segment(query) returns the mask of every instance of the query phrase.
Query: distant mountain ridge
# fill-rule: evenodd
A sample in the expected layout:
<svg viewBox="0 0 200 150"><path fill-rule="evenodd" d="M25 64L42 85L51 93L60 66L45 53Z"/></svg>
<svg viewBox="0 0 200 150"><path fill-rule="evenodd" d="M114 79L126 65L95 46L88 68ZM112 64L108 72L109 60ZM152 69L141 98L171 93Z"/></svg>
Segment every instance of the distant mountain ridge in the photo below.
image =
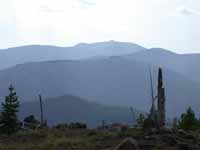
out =
<svg viewBox="0 0 200 150"><path fill-rule="evenodd" d="M67 94L76 96L95 102L112 106L121 106L128 107L133 106L133 107L143 111L148 111L151 103L150 94L150 85L148 68L148 64L126 59L122 57L113 57L105 59L75 61L54 61L31 63L20 65L0 71L0 97L4 97L7 93L7 86L12 83L16 88L19 98L22 102L35 100L40 92L45 97L56 97ZM170 116L178 115L186 109L186 107L191 106L197 111L200 106L199 98L200 96L200 85L192 80L191 80L180 74L163 67L164 75L164 85L166 90L167 108L167 114ZM155 92L156 91L157 81L157 72L158 66L152 66L153 79Z"/></svg>
<svg viewBox="0 0 200 150"><path fill-rule="evenodd" d="M200 70L196 68L198 68L198 64L200 64L200 54L178 54L165 49L159 48L154 48L148 49L136 44L132 43L113 41L94 43L81 43L76 45L72 47L63 47L43 45L36 45L24 46L12 48L5 49L0 51L0 70L20 64L31 62L53 61L58 60L69 60L102 59L110 57L121 57L124 59L129 59L144 63L148 63L150 65L162 66L181 74L188 78L200 83L200 77L199 79Z"/></svg>
<svg viewBox="0 0 200 150"><path fill-rule="evenodd" d="M11 67L17 64L21 64L29 62L38 62L42 61L59 60L75 60L86 59L91 58L97 56L115 56L129 54L143 50L145 50L145 48L136 44L130 43L111 41L107 41L109 42L103 42L87 44L85 43L79 44L72 47L62 47L43 45L34 45L17 47L0 50L0 70L6 68Z"/></svg>
<svg viewBox="0 0 200 150"><path fill-rule="evenodd" d="M103 120L107 123L109 124L118 122L124 123L133 124L133 117L128 107L111 107L102 105L92 102L90 102L81 98L75 96L69 95L63 95L65 96L61 96L53 98L48 98L43 100L44 110L44 116L47 120L50 126L51 125L59 123L81 122L86 123L90 127L95 127L99 125L101 125ZM21 105L19 114L20 118L23 118L27 116L32 114L36 116L38 118L40 118L40 112L39 101L35 100L36 101L28 102L22 102ZM137 117L139 113L140 112L135 110L135 114Z"/></svg>

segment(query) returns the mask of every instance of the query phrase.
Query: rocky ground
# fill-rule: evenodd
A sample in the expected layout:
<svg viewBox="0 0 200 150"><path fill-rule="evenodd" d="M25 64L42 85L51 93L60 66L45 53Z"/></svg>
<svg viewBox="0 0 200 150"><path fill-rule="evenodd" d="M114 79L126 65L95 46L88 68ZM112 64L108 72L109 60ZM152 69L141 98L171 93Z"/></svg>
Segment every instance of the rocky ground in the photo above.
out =
<svg viewBox="0 0 200 150"><path fill-rule="evenodd" d="M28 131L22 131L14 135L9 137L5 136L0 136L0 150L160 150L158 149L167 150L200 150L200 134L197 132L188 132L181 130L177 131L165 130L150 130L145 132L140 129L131 129L120 131L101 131L92 129L84 130L55 129L42 129L44 130Z"/></svg>

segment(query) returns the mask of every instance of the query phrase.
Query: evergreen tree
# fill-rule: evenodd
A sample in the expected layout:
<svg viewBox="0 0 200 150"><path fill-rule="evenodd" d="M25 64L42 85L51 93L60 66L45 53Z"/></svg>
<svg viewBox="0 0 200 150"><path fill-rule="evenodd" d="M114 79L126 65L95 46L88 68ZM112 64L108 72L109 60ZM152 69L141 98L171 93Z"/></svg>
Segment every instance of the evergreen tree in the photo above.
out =
<svg viewBox="0 0 200 150"><path fill-rule="evenodd" d="M143 127L144 126L145 116L141 113L136 121L137 121L137 125L140 127Z"/></svg>
<svg viewBox="0 0 200 150"><path fill-rule="evenodd" d="M19 105L18 96L17 98L16 93L13 86L11 85L10 84L9 91L9 95L5 97L5 102L2 103L2 108L0 122L0 131L1 133L9 135L18 131L19 129L19 122L17 117L18 107L19 109Z"/></svg>
<svg viewBox="0 0 200 150"><path fill-rule="evenodd" d="M192 130L198 128L199 124L199 122L195 115L195 114L191 107L189 107L186 111L186 113L183 113L181 116L181 118L178 124L178 127L185 130Z"/></svg>

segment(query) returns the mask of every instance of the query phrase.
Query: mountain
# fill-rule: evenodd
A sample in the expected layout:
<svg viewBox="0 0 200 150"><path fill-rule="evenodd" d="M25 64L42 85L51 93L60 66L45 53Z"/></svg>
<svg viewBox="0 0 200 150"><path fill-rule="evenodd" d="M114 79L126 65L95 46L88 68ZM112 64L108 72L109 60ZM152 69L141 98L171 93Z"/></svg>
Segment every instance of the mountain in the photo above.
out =
<svg viewBox="0 0 200 150"><path fill-rule="evenodd" d="M101 105L93 102L89 102L78 97L77 97L70 95L66 95L54 98L49 98L45 99L43 104L44 108L44 115L50 125L52 125L58 123L82 122L88 123L89 127L95 127L102 124L102 120L104 120L108 123L114 123L118 122L127 123L132 123L133 121L132 115L129 108L117 107L110 107ZM29 115L33 114L39 118L40 116L40 112L39 101L31 101L33 102L29 102L23 103L21 104L19 116L23 118ZM137 116L139 111L135 111Z"/></svg>
<svg viewBox="0 0 200 150"><path fill-rule="evenodd" d="M136 44L123 42L111 41L106 42L92 43L91 44L83 43L78 44L72 47L62 47L39 45L34 45L24 46L0 50L0 70L6 68L11 67L17 64L21 64L31 62L51 61L60 60L73 60L94 59L92 60L101 59L117 56L136 61L151 65L162 66L180 74L196 82L200 82L200 77L199 79L200 70L196 68L198 68L198 64L200 64L200 54L177 54L165 49L159 48L155 48L147 49L143 47Z"/></svg>
<svg viewBox="0 0 200 150"><path fill-rule="evenodd" d="M200 54L177 54L165 49L157 48L153 48L146 51L142 51L138 52L125 56L124 57L124 58L132 60L135 60L144 63L152 65L162 66L174 71L183 75L189 79L191 79L200 83L200 77L199 79L200 71L198 68L199 63L200 65Z"/></svg>
<svg viewBox="0 0 200 150"><path fill-rule="evenodd" d="M79 44L73 47L61 47L40 45L36 45L24 46L0 50L0 69L5 69L5 68L13 66L17 64L21 64L29 62L47 61L52 60L73 60L91 58L97 56L97 57L102 56L110 56L123 55L145 50L146 49L138 45L130 43L111 41L107 41L109 42L104 42L88 44L84 43Z"/></svg>
<svg viewBox="0 0 200 150"><path fill-rule="evenodd" d="M136 44L111 41L106 42L96 43L89 44L85 43L79 44L73 47L65 47L45 46L35 45L12 48L0 51L0 69L4 69L0 71L0 94L1 100L7 93L7 88L10 83L14 84L21 101L30 101L37 99L37 95L40 93L46 97L57 97L61 95L70 94L95 102L97 102L108 105L118 105L128 107L133 106L136 108L146 111L149 109L150 104L149 77L148 67L152 66L154 81L154 91L156 91L156 86L157 70L159 66L163 67L166 91L167 103L167 110L169 116L179 115L187 106L192 105L197 112L200 105L198 101L200 88L200 82L198 64L200 64L200 54L178 54L162 48L157 48L147 49Z"/></svg>
<svg viewBox="0 0 200 150"><path fill-rule="evenodd" d="M70 61L50 61L24 64L0 71L0 98L6 95L8 90L7 89L8 85L12 83L16 88L18 94L21 101L27 101L36 100L39 93L40 93L45 97L55 97L67 94L73 95L95 102L107 105L116 106L133 107L143 111L148 111L151 103L150 97L148 64L139 62L121 57L111 57L111 58ZM199 98L200 96L200 85L192 80L187 78L181 74L170 70L164 67L163 69L164 75L164 85L166 90L167 110L167 116L173 116L178 115L184 111L186 107L191 106L197 111L200 106ZM154 91L156 91L157 81L157 72L158 66L152 66L153 73Z"/></svg>

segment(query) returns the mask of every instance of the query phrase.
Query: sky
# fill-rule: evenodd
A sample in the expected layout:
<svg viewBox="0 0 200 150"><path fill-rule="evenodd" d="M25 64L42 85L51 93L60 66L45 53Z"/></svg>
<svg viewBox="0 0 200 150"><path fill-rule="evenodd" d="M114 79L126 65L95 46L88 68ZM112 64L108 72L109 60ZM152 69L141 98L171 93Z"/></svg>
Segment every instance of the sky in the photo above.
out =
<svg viewBox="0 0 200 150"><path fill-rule="evenodd" d="M80 43L86 43L99 42L111 40L136 43L148 48L157 47L166 48L178 53L200 53L200 0L0 0L0 49L11 47L34 44L65 46L71 46Z"/></svg>

